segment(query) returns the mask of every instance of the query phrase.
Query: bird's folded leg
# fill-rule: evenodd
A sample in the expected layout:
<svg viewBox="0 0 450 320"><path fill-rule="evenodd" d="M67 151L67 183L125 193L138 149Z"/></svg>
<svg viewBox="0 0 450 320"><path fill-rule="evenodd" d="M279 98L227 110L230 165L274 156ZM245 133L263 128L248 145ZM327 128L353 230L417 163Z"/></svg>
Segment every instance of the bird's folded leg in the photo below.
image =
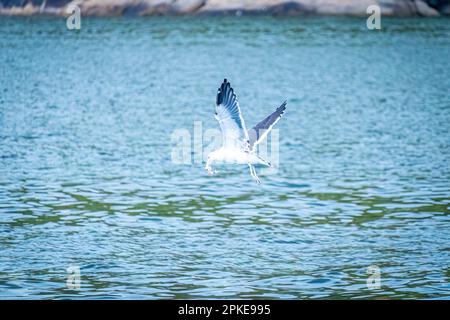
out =
<svg viewBox="0 0 450 320"><path fill-rule="evenodd" d="M261 180L259 178L256 174L256 172L254 172L254 177L257 184L261 184Z"/></svg>
<svg viewBox="0 0 450 320"><path fill-rule="evenodd" d="M253 165L249 164L247 165L249 165L250 173L253 179L259 184L261 183L261 182L256 173L256 171Z"/></svg>

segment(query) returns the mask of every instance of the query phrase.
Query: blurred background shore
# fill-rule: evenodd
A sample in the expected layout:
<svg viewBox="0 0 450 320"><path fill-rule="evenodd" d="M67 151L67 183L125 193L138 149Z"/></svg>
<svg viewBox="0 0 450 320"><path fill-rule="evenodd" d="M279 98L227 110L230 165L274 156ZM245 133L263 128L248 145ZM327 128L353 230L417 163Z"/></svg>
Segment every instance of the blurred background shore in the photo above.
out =
<svg viewBox="0 0 450 320"><path fill-rule="evenodd" d="M425 16L423 17L450 16L450 0L74 0L0 0L0 14L5 15L67 15L66 11L69 5L75 4L80 7L82 16L123 16L176 15L279 15L283 16L302 15L335 15L358 16L367 15L366 9L371 5L378 5L381 10L381 14L385 16L408 17Z"/></svg>

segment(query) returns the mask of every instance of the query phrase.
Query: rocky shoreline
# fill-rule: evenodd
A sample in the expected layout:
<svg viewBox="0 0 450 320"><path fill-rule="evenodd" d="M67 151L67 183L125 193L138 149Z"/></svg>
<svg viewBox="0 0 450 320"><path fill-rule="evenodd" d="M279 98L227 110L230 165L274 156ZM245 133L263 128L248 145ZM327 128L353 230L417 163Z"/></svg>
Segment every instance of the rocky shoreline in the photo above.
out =
<svg viewBox="0 0 450 320"><path fill-rule="evenodd" d="M367 8L371 5L376 5L380 7L382 16L416 17L450 16L450 0L0 0L0 14L7 15L56 15L63 16L68 15L66 11L69 5L75 4L80 8L82 16L120 16L181 15L270 15L283 16L306 15L332 15L365 16Z"/></svg>

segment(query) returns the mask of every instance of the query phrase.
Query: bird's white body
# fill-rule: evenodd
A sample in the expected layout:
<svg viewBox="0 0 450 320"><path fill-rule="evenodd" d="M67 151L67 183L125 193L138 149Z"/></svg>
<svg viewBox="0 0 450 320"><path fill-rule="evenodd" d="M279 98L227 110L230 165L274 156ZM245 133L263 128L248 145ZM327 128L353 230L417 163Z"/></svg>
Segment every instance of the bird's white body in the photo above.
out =
<svg viewBox="0 0 450 320"><path fill-rule="evenodd" d="M257 156L255 152L245 151L241 149L235 148L228 148L222 147L212 152L208 156L208 160L213 161L218 163L241 164L256 164L271 165L266 161Z"/></svg>
<svg viewBox="0 0 450 320"><path fill-rule="evenodd" d="M279 120L285 109L286 101L273 113L267 117L250 130L246 129L236 96L228 81L225 79L218 91L215 118L219 122L222 132L222 147L212 152L208 156L205 168L209 174L215 173L211 166L213 162L219 163L240 164L248 164L251 176L259 183L261 182L256 174L254 165L259 164L270 166L269 162L261 158L257 155L255 146L265 138L275 123Z"/></svg>
<svg viewBox="0 0 450 320"><path fill-rule="evenodd" d="M221 163L240 164L246 164L250 162L251 158L250 154L246 153L239 149L235 148L226 148L222 147L214 151L209 154L208 158L215 162Z"/></svg>

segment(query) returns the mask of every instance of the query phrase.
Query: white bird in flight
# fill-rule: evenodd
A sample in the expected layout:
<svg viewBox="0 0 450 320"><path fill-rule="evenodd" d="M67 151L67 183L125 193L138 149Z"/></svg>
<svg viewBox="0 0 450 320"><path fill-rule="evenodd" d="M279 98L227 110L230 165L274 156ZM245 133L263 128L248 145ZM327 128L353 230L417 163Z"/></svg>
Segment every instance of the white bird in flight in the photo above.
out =
<svg viewBox="0 0 450 320"><path fill-rule="evenodd" d="M246 164L249 166L251 176L255 179L259 185L260 181L257 175L254 165L257 164L272 166L269 162L263 159L256 154L256 147L267 135L274 125L282 116L286 108L286 101L271 114L252 128L247 130L239 105L236 95L227 79L224 80L217 93L215 118L219 122L222 133L222 147L210 153L207 158L207 162L205 168L209 174L215 173L210 165L214 162L221 163Z"/></svg>

